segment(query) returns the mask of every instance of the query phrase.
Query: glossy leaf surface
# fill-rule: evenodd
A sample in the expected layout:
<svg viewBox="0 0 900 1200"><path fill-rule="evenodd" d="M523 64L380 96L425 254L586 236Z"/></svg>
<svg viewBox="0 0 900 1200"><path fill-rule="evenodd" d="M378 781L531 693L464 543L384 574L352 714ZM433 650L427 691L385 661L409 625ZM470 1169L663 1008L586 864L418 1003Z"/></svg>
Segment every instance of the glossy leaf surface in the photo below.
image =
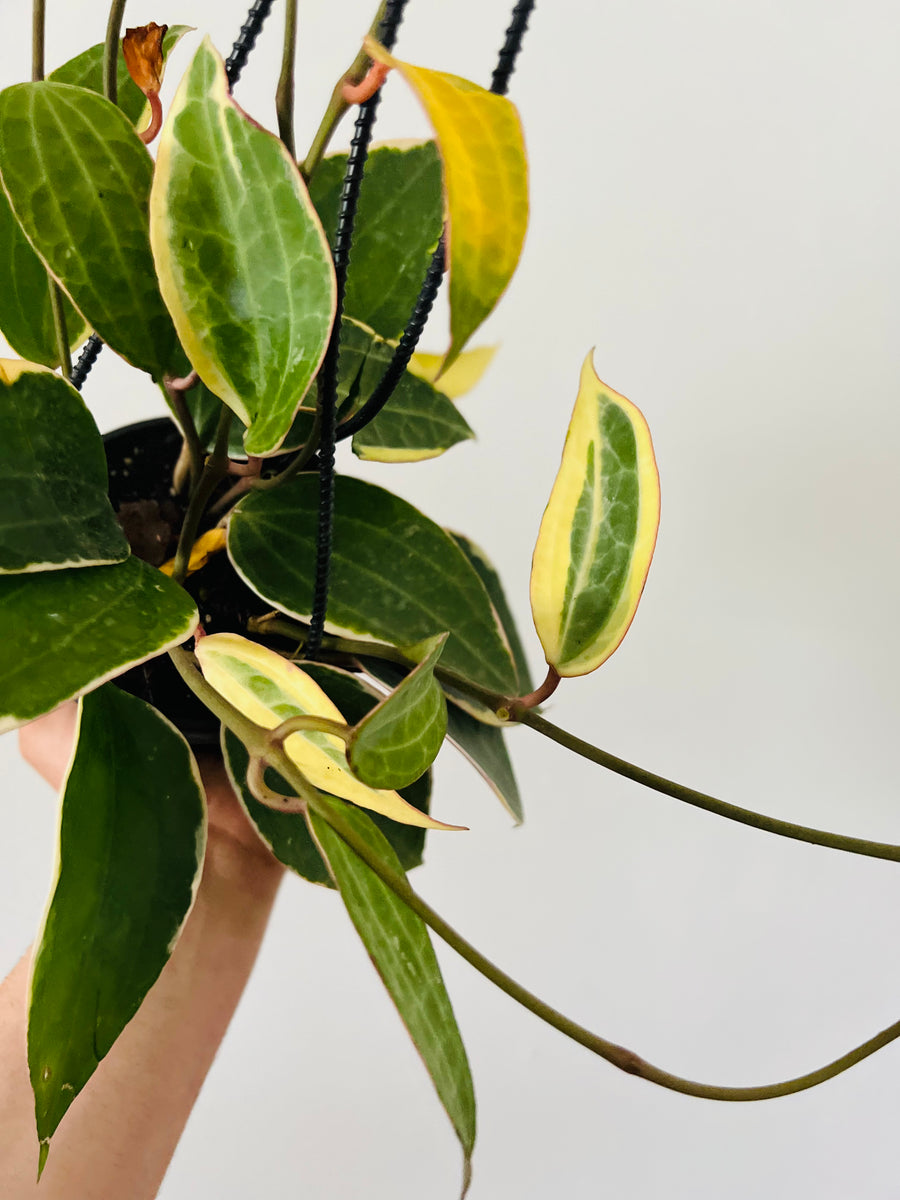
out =
<svg viewBox="0 0 900 1200"><path fill-rule="evenodd" d="M28 1053L42 1163L59 1122L139 1007L170 955L196 894L206 841L206 801L197 766L183 736L152 707L110 685L81 698L77 747L63 787L56 878L33 963L28 1022Z"/></svg>
<svg viewBox="0 0 900 1200"><path fill-rule="evenodd" d="M631 624L645 583L655 545L660 513L659 479L649 429L638 408L598 380L589 354L582 368L580 388L567 434L561 464L541 524L533 559L531 582L531 602L535 625L549 663L563 676L578 676L594 670L615 651Z"/></svg>
<svg viewBox="0 0 900 1200"><path fill-rule="evenodd" d="M388 462L416 462L437 457L455 444L473 437L473 432L454 405L438 388L406 371L402 375L394 392L379 413L353 437L352 446L355 455L365 460ZM342 322L338 399L347 403L340 410L341 420L356 411L373 393L393 356L394 346L359 322L346 319Z"/></svg>
<svg viewBox="0 0 900 1200"><path fill-rule="evenodd" d="M516 668L518 694L525 695L533 690L534 686L521 639L498 572L483 549L465 535L449 530L449 534L468 559L481 580L494 607L498 620L507 640Z"/></svg>
<svg viewBox="0 0 900 1200"><path fill-rule="evenodd" d="M347 746L347 758L355 775L372 787L399 788L414 782L430 767L442 745L447 729L447 705L442 691L434 676L434 671L447 639L445 632L422 643L420 662L391 693L374 708L354 729Z"/></svg>
<svg viewBox="0 0 900 1200"><path fill-rule="evenodd" d="M461 752L482 777L517 824L525 820L522 803L505 739L506 731L495 724L486 724L455 704L450 702L447 706L447 727L446 740ZM368 676L389 688L395 688L408 673L396 664L386 660L367 656L359 659Z"/></svg>
<svg viewBox="0 0 900 1200"><path fill-rule="evenodd" d="M47 77L51 82L69 83L103 95L103 63L105 48L104 43L97 43L50 73ZM128 71L120 43L117 64L117 105L135 126L142 129L148 112L148 106L145 96L132 80ZM163 60L164 64L184 35L192 31L192 27L184 25L170 25L162 41Z"/></svg>
<svg viewBox="0 0 900 1200"><path fill-rule="evenodd" d="M78 393L63 378L33 364L0 359L0 573L44 571L69 567L99 565L122 561L129 556L129 547L107 497L107 469L103 446L96 424Z"/></svg>
<svg viewBox="0 0 900 1200"><path fill-rule="evenodd" d="M161 137L151 207L151 238L162 290L187 355L209 389L228 404L248 428L244 444L248 454L269 455L279 448L321 362L335 311L335 280L328 245L298 169L280 140L248 119L230 98L223 62L207 39L195 56L178 91Z"/></svg>
<svg viewBox="0 0 900 1200"><path fill-rule="evenodd" d="M443 207L440 159L433 141L415 144L397 144L374 147L368 155L359 201L343 312L369 326L384 338L399 338L412 312L443 225ZM325 228L329 244L334 244L341 191L348 155L339 153L324 160L311 178L310 194Z"/></svg>
<svg viewBox="0 0 900 1200"><path fill-rule="evenodd" d="M451 631L441 659L442 666L487 689L507 695L515 691L516 675L510 653L483 585L471 564L445 531L405 501L379 487L340 475L335 486L334 550L326 627L332 631L408 647L442 630ZM307 474L275 489L248 495L236 509L229 524L229 553L238 572L261 597L286 613L304 620L310 617L313 599L318 478Z"/></svg>
<svg viewBox="0 0 900 1200"><path fill-rule="evenodd" d="M263 841L270 847L277 858L291 870L312 882L330 887L334 885L302 815L279 812L255 799L246 784L249 755L240 740L227 731L223 731L223 755L238 798ZM306 669L352 723L362 719L378 701L379 696L364 686L348 672L320 665L307 664ZM375 813L370 813L371 819L386 837L406 871L421 864L426 834L424 828L398 823ZM413 784L399 790L404 799L422 812L428 812L431 789L430 771ZM266 772L266 784L279 794L293 794L290 785L276 772L270 769Z"/></svg>
<svg viewBox="0 0 900 1200"><path fill-rule="evenodd" d="M20 725L103 682L185 640L195 630L199 614L189 595L158 571L133 557L115 565L0 577L0 606L4 619L4 635L0 642L0 732Z"/></svg>
<svg viewBox="0 0 900 1200"><path fill-rule="evenodd" d="M311 815L312 830L325 853L350 916L403 1021L431 1077L439 1097L455 1129L465 1156L463 1193L467 1187L476 1132L476 1114L474 1090L465 1049L424 921L400 901L317 814ZM399 873L402 869L389 845L365 814L341 804L341 813L384 864Z"/></svg>
<svg viewBox="0 0 900 1200"><path fill-rule="evenodd" d="M455 75L417 67L396 59L368 37L365 46L374 60L396 68L420 100L434 130L442 161L447 227L451 342L443 363L448 368L476 329L494 308L516 268L524 240L528 217L527 165L520 119L513 103Z"/></svg>
<svg viewBox="0 0 900 1200"><path fill-rule="evenodd" d="M43 82L12 86L0 94L0 174L15 213L33 247L70 296L77 309L104 341L131 363L159 379L171 363L176 346L174 330L157 286L148 237L148 205L153 169L152 160L123 112L100 95L68 84Z"/></svg>
<svg viewBox="0 0 900 1200"><path fill-rule="evenodd" d="M12 211L4 191L0 187L0 330L13 350L25 360L56 368L59 361L46 267L34 251ZM83 319L67 300L63 300L70 349L76 346L87 336L87 328Z"/></svg>
<svg viewBox="0 0 900 1200"><path fill-rule="evenodd" d="M297 716L319 717L341 724L347 724L342 714L315 681L297 666L273 651L238 635L224 633L204 637L196 646L196 654L205 678L230 704L263 729L273 729L289 718ZM312 785L401 822L428 828L460 828L438 822L409 805L393 790L373 789L360 782L348 769L342 738L333 733L311 729L291 734L284 742L284 751Z"/></svg>

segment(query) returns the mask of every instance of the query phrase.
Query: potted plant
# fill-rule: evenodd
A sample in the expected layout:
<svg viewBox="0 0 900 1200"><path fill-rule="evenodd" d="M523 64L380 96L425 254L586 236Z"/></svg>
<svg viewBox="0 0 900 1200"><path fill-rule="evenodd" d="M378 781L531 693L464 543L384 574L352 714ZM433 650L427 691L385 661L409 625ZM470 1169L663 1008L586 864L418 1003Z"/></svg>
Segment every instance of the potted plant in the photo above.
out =
<svg viewBox="0 0 900 1200"><path fill-rule="evenodd" d="M698 806L795 838L895 860L898 850L750 814L615 760L549 724L537 710L562 677L591 671L614 651L634 615L657 533L658 488L648 431L639 413L585 365L563 462L538 540L532 582L534 615L549 664L546 682L532 688L498 578L480 551L382 488L331 472L332 430L353 436L359 457L412 462L448 449L469 435L450 398L469 334L507 284L525 231L524 156L510 103L389 56L391 10L340 87L310 153L295 171L288 99L279 104L280 140L255 126L229 98L227 68L208 43L197 50L162 130L155 170L118 101L118 5L113 5L110 38L76 66L101 70L102 97L71 64L53 79L10 88L0 100L0 169L17 249L9 269L51 272L54 286L26 316L29 355L5 365L9 502L29 521L27 538L8 537L5 610L13 630L3 691L8 726L81 694L80 737L63 794L62 867L35 962L29 1048L43 1162L51 1136L99 1058L96 1010L79 1023L78 997L104 987L102 1048L112 1044L166 960L193 897L204 817L190 751L164 715L105 682L166 652L187 688L226 727L222 751L236 789L263 837L294 871L337 886L430 1071L469 1160L475 1132L467 1061L424 926L430 925L514 998L618 1066L679 1091L721 1099L761 1098L809 1086L858 1060L858 1053L783 1087L731 1088L697 1084L663 1072L548 1008L469 946L409 889L401 870L417 863L429 817L423 780L446 733L478 763L515 814L518 801L504 749L504 726L527 724L584 755ZM167 498L152 493L107 504L99 439L72 388L48 370L87 327L162 386L184 436L184 451L157 458ZM171 800L171 811L143 814L162 851L155 874L139 876L132 830L98 864L123 876L114 903L147 938L104 936L102 954L71 951L97 935L76 899L94 887L98 914L110 897L67 865L66 825L107 838L110 818L97 805L99 763L115 768L115 754L142 762L141 784ZM439 144L372 151L351 247L353 201L383 71L394 67L426 104ZM422 277L440 278L446 265L438 239L447 205L452 340L438 377L428 360L402 361L420 325ZM127 42L133 75L146 90L153 134L164 31L150 27ZM323 160L324 142L341 108L362 103L354 153ZM144 98L122 75L122 94L144 126ZM412 179L422 187L411 213L394 212ZM386 214L393 245L365 237ZM126 452L111 474L129 479L136 455ZM237 629L215 611L223 587ZM26 453L33 496L18 482ZM57 632L60 610L79 637ZM290 96L288 53L280 96Z"/></svg>

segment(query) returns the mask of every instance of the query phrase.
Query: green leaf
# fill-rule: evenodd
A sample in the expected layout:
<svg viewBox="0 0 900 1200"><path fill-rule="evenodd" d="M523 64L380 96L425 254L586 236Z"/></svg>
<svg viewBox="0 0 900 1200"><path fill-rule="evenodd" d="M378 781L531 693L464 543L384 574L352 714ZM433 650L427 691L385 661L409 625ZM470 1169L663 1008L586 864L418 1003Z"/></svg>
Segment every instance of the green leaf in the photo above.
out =
<svg viewBox="0 0 900 1200"><path fill-rule="evenodd" d="M368 155L358 206L343 311L388 339L399 337L410 317L443 226L443 207L440 159L433 141L416 144L391 144L373 148ZM323 160L310 181L310 195L321 218L330 245L334 243L342 186L348 155L338 154Z"/></svg>
<svg viewBox="0 0 900 1200"><path fill-rule="evenodd" d="M520 120L515 106L508 100L455 75L417 67L394 58L369 37L364 45L374 60L396 69L420 99L435 133L442 160L448 239L449 296L451 341L442 366L447 369L457 357L470 336L494 308L516 268L524 240L528 217L527 164Z"/></svg>
<svg viewBox="0 0 900 1200"><path fill-rule="evenodd" d="M329 863L347 910L423 1061L459 1139L464 1153L464 1194L468 1184L476 1132L475 1096L466 1053L426 926L420 917L399 900L316 813L310 816L313 832ZM328 801L329 809L337 809L384 864L397 873L403 871L391 848L365 814L337 801Z"/></svg>
<svg viewBox="0 0 900 1200"><path fill-rule="evenodd" d="M151 206L151 239L162 290L185 350L203 382L235 411L248 429L244 443L247 454L268 455L277 452L323 359L335 310L335 278L328 245L298 169L280 140L250 121L230 98L223 62L207 38L195 56L175 98L160 140Z"/></svg>
<svg viewBox="0 0 900 1200"><path fill-rule="evenodd" d="M485 723L459 707L458 702L447 705L447 727L446 740L458 750L475 768L518 824L524 820L522 802L505 741L505 730L494 725ZM395 688L406 676L404 669L389 661L367 656L359 660L368 675L390 688Z"/></svg>
<svg viewBox="0 0 900 1200"><path fill-rule="evenodd" d="M294 732L284 739L284 751L313 787L320 788L398 821L429 828L460 829L437 821L409 805L393 789L371 789L354 776L347 765L343 740L330 730L346 728L344 716L313 679L297 666L274 651L236 634L222 633L204 637L196 647L196 655L205 678L228 702L262 729L272 730L290 718L305 717L324 719L328 724L325 729L312 727Z"/></svg>
<svg viewBox="0 0 900 1200"><path fill-rule="evenodd" d="M451 401L435 386L405 370L390 399L378 415L352 438L353 452L361 459L384 462L415 462L437 457L458 442L474 437L473 432ZM392 358L395 346L358 321L344 318L342 322L338 374L339 419L343 420L361 407L375 390Z"/></svg>
<svg viewBox="0 0 900 1200"><path fill-rule="evenodd" d="M414 670L354 728L347 744L347 759L358 778L373 787L396 788L412 783L430 767L442 745L447 729L447 707L442 690L434 677L434 670L449 635L443 633L422 642L421 660Z"/></svg>
<svg viewBox="0 0 900 1200"><path fill-rule="evenodd" d="M0 93L0 175L14 212L32 246L99 336L128 361L159 379L170 366L176 346L175 333L157 286L148 236L148 204L153 171L152 160L124 113L100 95L68 84L42 82L16 85Z"/></svg>
<svg viewBox="0 0 900 1200"><path fill-rule="evenodd" d="M76 751L63 786L56 879L33 962L28 1019L28 1058L43 1168L52 1136L69 1107L136 1012L170 956L196 896L206 843L206 801L197 765L183 736L152 707L110 685L81 698Z"/></svg>
<svg viewBox="0 0 900 1200"><path fill-rule="evenodd" d="M236 736L223 729L222 743L224 760L236 794L257 832L279 860L292 871L311 882L329 887L335 886L301 814L278 811L258 801L245 783L250 759L246 749ZM350 718L363 716L378 699L347 673L310 664L307 670ZM426 834L425 828L395 822L376 813L369 813L370 817L391 844L405 870L421 865ZM399 791L405 800L424 813L428 812L431 790L431 773L427 772L419 780ZM270 768L266 771L265 781L276 793L291 795L293 790L279 774Z"/></svg>
<svg viewBox="0 0 900 1200"><path fill-rule="evenodd" d="M0 330L9 344L24 360L52 367L59 366L59 360L47 270L29 243L10 206L4 190L0 187ZM70 348L77 347L87 335L87 328L83 319L64 297L63 302Z"/></svg>
<svg viewBox="0 0 900 1200"><path fill-rule="evenodd" d="M659 478L649 430L638 408L598 380L590 353L583 364L579 392L567 434L561 463L540 528L532 563L531 599L534 622L549 664L563 677L580 676L597 668L616 650L632 622L645 583L655 545L660 513Z"/></svg>
<svg viewBox="0 0 900 1200"><path fill-rule="evenodd" d="M192 634L199 618L192 598L163 574L134 557L116 565L0 577L0 608L4 617L4 635L0 642L0 732L16 727L181 642Z"/></svg>
<svg viewBox="0 0 900 1200"><path fill-rule="evenodd" d="M520 636L500 579L495 567L481 547L462 534L448 530L450 536L466 556L481 580L495 609L499 623L506 637L516 667L518 695L525 695L533 691L534 687Z"/></svg>
<svg viewBox="0 0 900 1200"><path fill-rule="evenodd" d="M118 524L107 495L107 467L103 446L96 424L78 393L64 379L36 365L0 359L0 573L39 571L106 564L125 560L129 554L128 542Z"/></svg>
<svg viewBox="0 0 900 1200"><path fill-rule="evenodd" d="M49 81L75 85L103 95L103 62L105 54L105 43L98 43L70 60L46 76ZM131 79L120 43L117 64L117 103L132 124L143 127L149 111L149 105L144 95ZM168 57L186 33L193 32L193 27L184 25L173 25L168 27L162 43L163 59L162 78Z"/></svg>
<svg viewBox="0 0 900 1200"><path fill-rule="evenodd" d="M444 629L451 632L441 659L443 667L486 689L506 696L515 692L516 674L510 653L481 580L460 549L444 531L407 502L385 490L352 478L339 475L335 482L334 546L326 628L334 632L410 646ZM261 597L284 612L305 621L312 612L318 501L318 478L304 474L278 488L249 494L234 511L229 526L229 553L238 572Z"/></svg>

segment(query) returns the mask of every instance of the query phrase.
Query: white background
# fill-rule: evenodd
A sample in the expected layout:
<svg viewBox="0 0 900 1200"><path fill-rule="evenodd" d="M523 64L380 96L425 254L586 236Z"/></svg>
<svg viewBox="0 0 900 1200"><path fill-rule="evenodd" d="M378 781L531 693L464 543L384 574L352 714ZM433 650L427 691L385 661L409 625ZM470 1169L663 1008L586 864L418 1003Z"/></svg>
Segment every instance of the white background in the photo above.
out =
<svg viewBox="0 0 900 1200"><path fill-rule="evenodd" d="M888 0L704 0L540 2L511 91L523 114L533 173L531 229L516 282L482 337L502 344L490 377L462 406L480 437L430 465L361 468L345 449L341 468L387 484L482 543L498 564L539 668L526 599L531 548L556 466L584 352L594 344L599 375L642 407L653 432L662 474L663 514L658 550L638 617L623 647L597 676L564 685L548 715L617 754L738 803L799 822L900 842L896 757L899 579L896 562L900 169L896 146L899 7ZM439 760L436 815L472 826L470 834L434 836L415 884L442 913L512 974L574 1018L669 1069L709 1082L750 1084L790 1077L825 1063L900 1017L899 868L775 838L705 815L615 778L523 730L511 739L529 820L515 831L486 788L450 751ZM680 1097L621 1074L536 1021L439 946L477 1084L480 1130L471 1200L614 1197L620 1200L897 1199L900 1046L891 1047L819 1090L762 1105L720 1105ZM286 881L256 971L175 1158L161 1197L449 1198L456 1196L460 1160L451 1130L336 897L292 878ZM33 935L45 897L54 835L53 797L19 762L13 737L0 742L5 783L0 851L0 971L12 966ZM507 21L506 2L414 0L397 45L399 56L486 82ZM302 5L297 141L304 146L370 18L374 0L308 1ZM106 352L84 392L104 429L162 410L152 387ZM241 2L129 4L127 22L192 22L226 51L244 15ZM106 4L50 0L49 67L104 36ZM279 5L236 95L251 113L271 126L281 34ZM3 0L2 82L28 76L29 5ZM418 110L392 79L379 131L384 138L425 132ZM170 87L187 62L193 39L172 59ZM442 348L442 313L428 343Z"/></svg>

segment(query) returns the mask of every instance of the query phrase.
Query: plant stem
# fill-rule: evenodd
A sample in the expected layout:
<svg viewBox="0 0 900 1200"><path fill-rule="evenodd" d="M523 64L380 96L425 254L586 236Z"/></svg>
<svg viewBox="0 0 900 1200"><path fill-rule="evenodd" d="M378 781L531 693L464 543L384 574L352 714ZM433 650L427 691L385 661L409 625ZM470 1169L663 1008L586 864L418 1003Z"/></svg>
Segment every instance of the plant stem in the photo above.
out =
<svg viewBox="0 0 900 1200"><path fill-rule="evenodd" d="M48 281L49 295L55 333L56 349L63 377L69 379L72 373L72 365L67 326L63 302L63 294L58 284L48 273Z"/></svg>
<svg viewBox="0 0 900 1200"><path fill-rule="evenodd" d="M739 1087L711 1085L691 1081L650 1064L630 1050L601 1037L566 1017L519 984L483 955L435 912L411 887L406 879L386 866L343 816L338 806L326 796L319 794L309 800L310 809L322 817L381 881L388 888L452 948L499 989L550 1025L620 1069L663 1087L686 1095L722 1101L756 1101L788 1095L813 1087L839 1074L900 1036L900 1022L896 1023L853 1050L820 1069L790 1080L770 1085ZM289 778L279 762L277 769Z"/></svg>
<svg viewBox="0 0 900 1200"><path fill-rule="evenodd" d="M193 489L180 534L171 578L181 585L187 576L191 551L195 541L200 520L215 489L228 472L228 440L233 413L224 403L221 409L214 450L206 460L199 478Z"/></svg>
<svg viewBox="0 0 900 1200"><path fill-rule="evenodd" d="M351 735L351 729L346 723L329 718L308 714L300 714L288 718L269 732L268 736L271 747L282 748L286 740L295 733L310 732L319 732L326 733L339 738L346 743Z"/></svg>
<svg viewBox="0 0 900 1200"><path fill-rule="evenodd" d="M164 390L178 418L189 457L192 481L195 485L203 467L203 450L197 429L185 397L188 388L180 385L191 381L191 375L185 380L164 379ZM176 481L176 491L180 490Z"/></svg>
<svg viewBox="0 0 900 1200"><path fill-rule="evenodd" d="M61 289L48 271L48 281L49 297L54 328L57 355L64 378L68 379L73 371ZM45 73L45 46L46 0L33 0L32 45L32 82L44 81Z"/></svg>
<svg viewBox="0 0 900 1200"><path fill-rule="evenodd" d="M104 94L113 104L117 103L118 96L117 77L119 44L126 0L112 0L108 21L103 61L103 88Z"/></svg>
<svg viewBox="0 0 900 1200"><path fill-rule="evenodd" d="M45 30L46 0L33 0L32 43L32 81L37 82L44 80L45 70Z"/></svg>
<svg viewBox="0 0 900 1200"><path fill-rule="evenodd" d="M714 814L766 832L816 845L865 856L900 862L900 845L881 843L820 830L792 823L744 809L655 774L600 749L551 723L533 711L525 711L518 720L571 751L615 773L675 799Z"/></svg>
<svg viewBox="0 0 900 1200"><path fill-rule="evenodd" d="M300 166L300 171L307 183L324 156L329 143L340 121L350 106L343 94L343 85L348 82L355 84L360 82L367 72L370 61L364 49L360 50L350 67L341 77L335 86L328 105L305 158ZM383 0L369 30L369 36L376 36L387 6L387 0Z"/></svg>
<svg viewBox="0 0 900 1200"><path fill-rule="evenodd" d="M294 123L293 119L294 101L294 79L297 31L297 0L286 0L284 48L280 75L276 92L276 111L280 138L293 158L295 154Z"/></svg>
<svg viewBox="0 0 900 1200"><path fill-rule="evenodd" d="M507 995L554 1028L623 1071L682 1094L720 1101L755 1101L775 1098L803 1091L836 1076L900 1037L900 1021L894 1024L831 1063L805 1075L771 1085L736 1087L703 1084L683 1078L650 1064L629 1049L596 1035L539 999L480 953L414 891L405 877L383 862L345 819L336 801L312 788L281 748L271 746L270 733L261 729L221 697L204 678L193 655L179 646L168 652L176 668L188 686L231 731L242 740L252 758L266 759L286 780L313 811L323 818L381 882L475 969Z"/></svg>

